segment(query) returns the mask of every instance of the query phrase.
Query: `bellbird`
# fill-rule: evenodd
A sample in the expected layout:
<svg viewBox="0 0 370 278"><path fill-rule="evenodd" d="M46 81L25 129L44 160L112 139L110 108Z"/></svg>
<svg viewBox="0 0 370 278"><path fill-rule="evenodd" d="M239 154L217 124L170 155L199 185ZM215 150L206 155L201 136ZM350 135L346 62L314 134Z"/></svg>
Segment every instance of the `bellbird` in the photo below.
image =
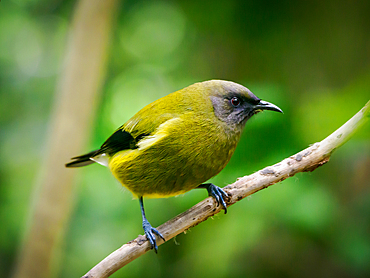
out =
<svg viewBox="0 0 370 278"><path fill-rule="evenodd" d="M197 83L163 97L146 106L113 133L102 145L99 149L86 154L72 158L72 162L68 163L65 167L78 167L88 165L96 162L108 167L116 178L139 199L142 216L142 224L145 234L153 249L157 252L157 247L155 234L165 240L159 231L151 226L146 217L143 204L143 197L157 198L178 195L195 188L206 188L209 195L215 198L217 205L221 204L226 214L226 205L225 200L227 193L220 188L206 181L217 174L226 166L235 150L243 129L247 120L262 110L282 111L279 107L256 97L251 91L243 86L229 81L211 80Z"/></svg>

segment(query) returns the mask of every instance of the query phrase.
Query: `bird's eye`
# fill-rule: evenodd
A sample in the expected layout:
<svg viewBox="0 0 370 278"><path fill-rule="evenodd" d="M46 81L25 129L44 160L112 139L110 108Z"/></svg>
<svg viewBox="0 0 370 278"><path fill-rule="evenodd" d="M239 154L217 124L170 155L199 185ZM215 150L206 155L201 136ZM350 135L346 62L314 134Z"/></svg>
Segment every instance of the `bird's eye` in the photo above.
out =
<svg viewBox="0 0 370 278"><path fill-rule="evenodd" d="M230 102L234 107L238 107L240 105L241 101L238 97L233 97L230 101Z"/></svg>

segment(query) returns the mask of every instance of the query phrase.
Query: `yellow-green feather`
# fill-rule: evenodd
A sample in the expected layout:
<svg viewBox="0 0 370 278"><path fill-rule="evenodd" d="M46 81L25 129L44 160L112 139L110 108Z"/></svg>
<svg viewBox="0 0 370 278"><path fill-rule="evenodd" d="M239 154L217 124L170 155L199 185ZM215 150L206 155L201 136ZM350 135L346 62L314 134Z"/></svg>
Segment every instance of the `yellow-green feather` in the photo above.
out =
<svg viewBox="0 0 370 278"><path fill-rule="evenodd" d="M135 138L142 134L149 134L138 143L138 148L133 150L125 150L117 153L110 158L109 167L116 178L136 196L161 197L171 196L183 193L192 189L219 173L226 165L230 159L239 140L241 130L232 130L215 116L207 87L202 86L198 83L164 97L146 106L121 127L130 133Z"/></svg>

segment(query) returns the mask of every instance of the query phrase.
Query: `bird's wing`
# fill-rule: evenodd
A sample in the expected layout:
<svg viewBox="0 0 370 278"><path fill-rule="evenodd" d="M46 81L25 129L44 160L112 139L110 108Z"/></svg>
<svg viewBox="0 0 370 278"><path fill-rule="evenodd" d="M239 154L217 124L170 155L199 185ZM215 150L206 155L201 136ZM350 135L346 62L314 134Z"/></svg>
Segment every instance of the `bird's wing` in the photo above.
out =
<svg viewBox="0 0 370 278"><path fill-rule="evenodd" d="M99 149L84 155L72 158L72 162L65 165L68 167L78 167L88 165L94 162L100 163L105 166L108 166L109 158L121 151L138 148L138 142L149 137L154 134L161 124L162 124L173 118L177 118L178 116L173 107L168 107L164 106L163 98L146 106L137 113L123 125L114 132L102 145Z"/></svg>
<svg viewBox="0 0 370 278"><path fill-rule="evenodd" d="M118 129L103 143L99 151L100 154L105 153L111 156L119 151L129 149L134 149L136 144L135 138L128 132L122 129Z"/></svg>
<svg viewBox="0 0 370 278"><path fill-rule="evenodd" d="M122 129L118 129L104 142L100 149L96 150L80 156L73 157L71 162L66 164L66 167L80 167L88 165L92 163L96 162L105 166L109 165L108 164L108 157L113 155L118 152L122 150L128 149L132 149L136 148L136 142L132 135L128 132Z"/></svg>
<svg viewBox="0 0 370 278"><path fill-rule="evenodd" d="M156 117L155 115L148 115L148 113L138 113L133 117L126 123L113 133L103 144L100 149L98 154L106 153L107 155L111 156L115 154L120 151L138 148L138 142L154 134L160 125L177 116L173 114L167 113Z"/></svg>

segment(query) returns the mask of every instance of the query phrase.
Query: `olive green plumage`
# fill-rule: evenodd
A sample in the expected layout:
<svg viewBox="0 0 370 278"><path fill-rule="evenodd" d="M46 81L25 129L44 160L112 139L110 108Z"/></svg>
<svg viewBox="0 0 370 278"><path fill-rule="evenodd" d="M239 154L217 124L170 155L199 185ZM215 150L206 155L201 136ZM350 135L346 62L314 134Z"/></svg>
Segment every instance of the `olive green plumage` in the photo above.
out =
<svg viewBox="0 0 370 278"><path fill-rule="evenodd" d="M206 85L199 83L185 89L178 91L158 100L142 109L121 128L130 133L135 138L141 134L151 134L138 142L138 148L129 151L124 150L114 155L109 162L109 167L114 175L120 182L137 196L147 196L154 197L175 195L191 190L220 172L226 165L234 151L239 140L242 126L231 126L214 116L213 108L210 97L212 90Z"/></svg>
<svg viewBox="0 0 370 278"><path fill-rule="evenodd" d="M84 166L96 162L108 166L115 177L136 196L140 198L143 215L143 226L146 234L152 245L156 248L155 238L152 232L160 236L159 232L150 226L145 217L142 201L142 197L164 197L180 194L195 188L220 172L226 165L234 152L245 124L250 117L263 110L270 110L282 112L277 106L259 99L246 88L233 82L218 80L212 80L195 84L170 94L146 106L125 123L104 143L100 149L78 157L65 166L70 167ZM226 211L226 205L223 200L224 191L214 192L216 185L204 185L212 196L221 201Z"/></svg>

